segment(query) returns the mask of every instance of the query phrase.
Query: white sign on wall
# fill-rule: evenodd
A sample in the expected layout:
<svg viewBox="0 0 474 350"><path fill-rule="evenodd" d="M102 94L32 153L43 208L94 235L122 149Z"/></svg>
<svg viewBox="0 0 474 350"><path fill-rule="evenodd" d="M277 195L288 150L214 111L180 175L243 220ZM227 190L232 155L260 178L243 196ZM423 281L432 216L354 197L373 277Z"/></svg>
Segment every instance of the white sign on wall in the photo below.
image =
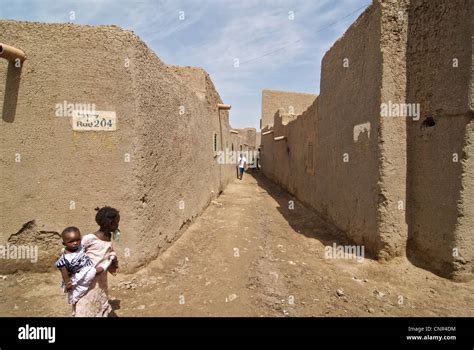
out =
<svg viewBox="0 0 474 350"><path fill-rule="evenodd" d="M90 111L74 110L72 120L72 127L74 131L117 131L117 119L115 111Z"/></svg>

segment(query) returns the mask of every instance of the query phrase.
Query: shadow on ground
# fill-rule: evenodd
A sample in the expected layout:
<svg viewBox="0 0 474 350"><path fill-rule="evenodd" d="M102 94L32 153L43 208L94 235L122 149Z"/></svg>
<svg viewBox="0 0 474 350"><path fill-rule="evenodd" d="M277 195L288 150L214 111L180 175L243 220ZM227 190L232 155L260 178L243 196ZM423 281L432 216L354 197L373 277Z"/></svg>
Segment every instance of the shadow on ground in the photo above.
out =
<svg viewBox="0 0 474 350"><path fill-rule="evenodd" d="M315 209L304 204L291 194L266 177L260 172L255 171L250 173L246 172L245 175L252 177L256 180L258 185L268 193L278 204L277 209L295 231L307 237L319 240L324 246L343 245L356 245L338 228L329 222L319 213ZM369 252L365 252L365 258L374 259ZM290 201L293 201L293 209L290 208Z"/></svg>

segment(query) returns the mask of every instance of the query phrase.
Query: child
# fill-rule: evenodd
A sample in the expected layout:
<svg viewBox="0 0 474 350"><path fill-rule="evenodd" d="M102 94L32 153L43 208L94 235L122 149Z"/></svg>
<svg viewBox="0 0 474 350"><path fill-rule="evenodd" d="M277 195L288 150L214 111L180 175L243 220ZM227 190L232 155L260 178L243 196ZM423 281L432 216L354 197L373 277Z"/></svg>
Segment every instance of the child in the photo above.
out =
<svg viewBox="0 0 474 350"><path fill-rule="evenodd" d="M56 266L61 272L65 289L68 294L68 303L74 305L88 290L91 283L97 274L107 270L116 257L115 253L111 252L94 267L92 260L86 255L84 248L81 243L81 233L77 227L67 227L61 234L65 248L63 250L61 256L56 263Z"/></svg>

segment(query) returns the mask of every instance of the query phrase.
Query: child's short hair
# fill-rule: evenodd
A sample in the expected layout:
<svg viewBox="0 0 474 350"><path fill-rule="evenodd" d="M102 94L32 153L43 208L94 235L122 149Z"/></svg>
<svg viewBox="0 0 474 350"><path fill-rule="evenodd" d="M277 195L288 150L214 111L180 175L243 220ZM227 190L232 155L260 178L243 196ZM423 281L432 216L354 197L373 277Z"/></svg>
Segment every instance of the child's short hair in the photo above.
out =
<svg viewBox="0 0 474 350"><path fill-rule="evenodd" d="M74 226L70 226L66 228L62 231L61 236L62 237L64 237L65 234L69 232L73 232L78 233L80 234L80 230L76 227Z"/></svg>

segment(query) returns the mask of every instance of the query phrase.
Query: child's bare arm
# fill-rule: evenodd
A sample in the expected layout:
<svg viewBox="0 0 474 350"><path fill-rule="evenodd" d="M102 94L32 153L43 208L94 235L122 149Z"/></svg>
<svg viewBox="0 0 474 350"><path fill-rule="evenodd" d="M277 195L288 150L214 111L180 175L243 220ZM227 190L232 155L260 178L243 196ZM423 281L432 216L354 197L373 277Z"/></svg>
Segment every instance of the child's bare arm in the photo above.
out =
<svg viewBox="0 0 474 350"><path fill-rule="evenodd" d="M72 284L70 279L69 274L66 267L64 266L60 268L61 273L64 283L65 286L67 291L70 291L72 288Z"/></svg>
<svg viewBox="0 0 474 350"><path fill-rule="evenodd" d="M118 268L119 267L117 257L115 256L114 260L113 260L111 265L108 270L110 274L116 275Z"/></svg>

